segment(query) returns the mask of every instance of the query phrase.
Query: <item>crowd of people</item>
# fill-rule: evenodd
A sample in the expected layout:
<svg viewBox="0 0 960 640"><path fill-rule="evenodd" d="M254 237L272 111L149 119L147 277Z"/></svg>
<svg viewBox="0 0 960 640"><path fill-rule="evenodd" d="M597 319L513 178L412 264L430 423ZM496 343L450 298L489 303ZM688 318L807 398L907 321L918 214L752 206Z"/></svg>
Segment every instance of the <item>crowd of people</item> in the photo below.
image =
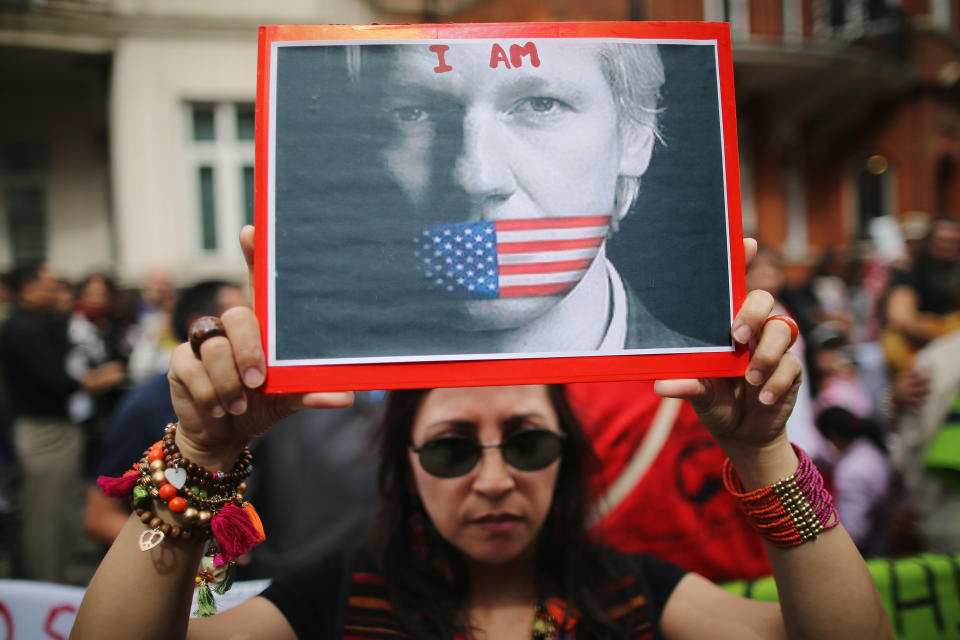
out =
<svg viewBox="0 0 960 640"><path fill-rule="evenodd" d="M956 343L960 298L960 221L945 217L930 219L914 213L901 222L902 252L882 252L870 245L864 252L828 250L808 278L790 287L781 256L771 249L763 249L747 280L748 288L766 288L798 322L806 346L796 348L805 357L807 382L799 404L809 403L809 411L795 410L791 438L804 444L833 485L842 521L862 552L869 555L897 555L919 550L953 551L960 548L960 523L953 508L952 474L960 470L960 457L946 443L937 445L937 436L949 422L950 408L957 395L960 376L948 367L960 354Z"/></svg>
<svg viewBox="0 0 960 640"><path fill-rule="evenodd" d="M802 330L793 350L806 362L805 379L786 433L814 459L835 494L840 520L863 554L893 556L921 550L960 550L960 501L955 474L960 473L960 459L945 426L957 412L960 351L953 315L960 313L960 222L940 218L928 221L923 238L897 259L830 252L803 286L790 286L781 256L762 246L748 276L748 288L772 292L777 310L791 314ZM129 515L129 505L101 495L93 484L97 475L119 476L161 436L164 425L176 419L165 371L175 345L185 340L192 320L248 303L242 290L225 282L209 281L176 291L167 273L153 272L138 292L121 292L107 274L94 273L75 286L60 280L45 265L30 265L7 273L0 346L3 392L0 396L0 454L4 471L0 494L4 548L13 550L8 576L64 583L74 543L84 534L107 547L120 532ZM722 453L689 403L656 395L651 382L567 384L565 393L601 463L589 486L598 508L589 523L595 537L625 552L647 552L715 580L759 577L772 571L761 542L721 482ZM241 578L275 577L362 536L375 512L377 460L367 443L382 410L382 392L360 393L351 407L297 413L253 444L258 467L248 486L270 536L240 562Z"/></svg>
<svg viewBox="0 0 960 640"><path fill-rule="evenodd" d="M172 351L178 341L170 325L177 293L168 273L159 269L148 275L140 291L121 291L112 277L105 272L93 272L75 284L60 278L45 264L27 264L16 267L2 278L2 328L0 332L0 465L4 576L55 582L84 581L85 575L71 569L82 533L85 484L92 479L105 450L109 449L105 436L126 393L146 379L166 371Z"/></svg>

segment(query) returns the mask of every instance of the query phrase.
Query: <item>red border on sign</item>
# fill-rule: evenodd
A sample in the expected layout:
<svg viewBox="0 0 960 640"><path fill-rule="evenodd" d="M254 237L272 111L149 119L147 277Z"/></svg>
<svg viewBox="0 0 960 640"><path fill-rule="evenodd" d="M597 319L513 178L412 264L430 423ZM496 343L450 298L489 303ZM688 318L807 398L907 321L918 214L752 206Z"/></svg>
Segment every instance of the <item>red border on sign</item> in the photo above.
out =
<svg viewBox="0 0 960 640"><path fill-rule="evenodd" d="M587 23L509 23L421 25L364 25L260 26L256 113L255 207L255 304L264 345L268 345L268 168L271 49L272 42L327 40L519 38L624 38L716 41L724 150L732 305L735 313L745 300L739 168L732 55L728 23L678 22L591 22ZM747 350L739 345L734 352L611 355L363 364L269 365L265 391L275 393L319 391L567 382L733 376L743 375L748 361Z"/></svg>

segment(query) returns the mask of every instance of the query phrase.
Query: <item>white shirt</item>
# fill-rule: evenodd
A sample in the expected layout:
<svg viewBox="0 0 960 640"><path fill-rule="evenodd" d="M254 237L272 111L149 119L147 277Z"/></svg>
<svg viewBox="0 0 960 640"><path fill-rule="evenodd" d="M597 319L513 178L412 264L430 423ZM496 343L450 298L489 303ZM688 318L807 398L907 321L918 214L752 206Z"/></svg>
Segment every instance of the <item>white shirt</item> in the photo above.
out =
<svg viewBox="0 0 960 640"><path fill-rule="evenodd" d="M605 258L608 278L610 286L610 307L607 328L599 346L598 351L612 352L624 349L626 343L628 310L627 305L626 290L622 280L615 268L609 260Z"/></svg>

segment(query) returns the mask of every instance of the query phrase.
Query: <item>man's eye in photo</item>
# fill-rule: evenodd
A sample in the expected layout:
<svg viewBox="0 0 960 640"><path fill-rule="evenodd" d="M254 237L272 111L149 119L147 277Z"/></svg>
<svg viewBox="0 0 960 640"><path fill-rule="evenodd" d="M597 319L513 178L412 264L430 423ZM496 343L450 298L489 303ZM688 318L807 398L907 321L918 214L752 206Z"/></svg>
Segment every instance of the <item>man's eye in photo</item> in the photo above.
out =
<svg viewBox="0 0 960 640"><path fill-rule="evenodd" d="M420 107L401 107L393 110L393 114L396 120L403 122L418 122L425 121L428 117L428 112L424 109Z"/></svg>
<svg viewBox="0 0 960 640"><path fill-rule="evenodd" d="M559 106L559 101L555 99L538 97L539 98L531 98L528 102L529 106L533 111L540 112L548 112Z"/></svg>
<svg viewBox="0 0 960 640"><path fill-rule="evenodd" d="M521 115L525 114L530 115L550 115L558 113L568 105L559 99L548 97L530 97L519 101L511 108L510 113Z"/></svg>

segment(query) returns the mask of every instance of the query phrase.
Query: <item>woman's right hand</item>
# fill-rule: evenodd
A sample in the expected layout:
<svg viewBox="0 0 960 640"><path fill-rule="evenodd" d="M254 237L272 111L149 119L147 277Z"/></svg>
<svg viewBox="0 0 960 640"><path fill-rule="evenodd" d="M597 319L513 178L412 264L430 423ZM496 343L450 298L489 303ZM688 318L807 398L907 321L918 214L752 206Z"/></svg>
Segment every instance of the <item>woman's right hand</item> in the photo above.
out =
<svg viewBox="0 0 960 640"><path fill-rule="evenodd" d="M214 336L204 341L200 348L200 358L196 357L188 343L181 344L174 352L168 376L174 408L180 424L177 434L177 444L186 459L211 469L229 469L244 446L255 437L269 430L276 422L304 408L328 408L350 406L354 395L349 392L294 394L264 394L261 389L266 375L266 362L257 319L252 310L246 307L233 307L220 316L227 336ZM253 260L253 228L246 226L241 234L241 245L252 273Z"/></svg>

